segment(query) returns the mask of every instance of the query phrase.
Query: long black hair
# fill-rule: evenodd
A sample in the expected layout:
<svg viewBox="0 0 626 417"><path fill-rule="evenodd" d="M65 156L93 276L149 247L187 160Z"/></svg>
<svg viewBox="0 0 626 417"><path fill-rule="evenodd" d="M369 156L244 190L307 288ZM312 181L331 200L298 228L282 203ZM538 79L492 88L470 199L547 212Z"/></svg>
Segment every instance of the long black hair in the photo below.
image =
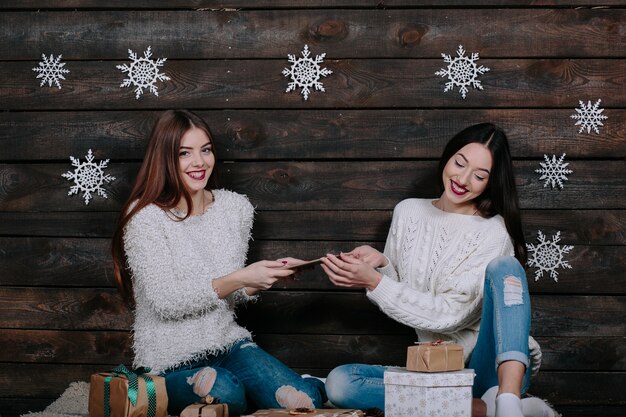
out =
<svg viewBox="0 0 626 417"><path fill-rule="evenodd" d="M503 217L508 233L513 241L516 258L524 265L528 256L522 228L518 197L515 182L511 156L507 138L503 130L491 123L481 123L469 127L456 134L447 144L440 159L439 168L440 192L444 191L443 176L443 170L447 163L461 148L471 143L479 143L484 145L491 153L493 164L486 189L474 200L479 213L484 217L489 218L498 214Z"/></svg>

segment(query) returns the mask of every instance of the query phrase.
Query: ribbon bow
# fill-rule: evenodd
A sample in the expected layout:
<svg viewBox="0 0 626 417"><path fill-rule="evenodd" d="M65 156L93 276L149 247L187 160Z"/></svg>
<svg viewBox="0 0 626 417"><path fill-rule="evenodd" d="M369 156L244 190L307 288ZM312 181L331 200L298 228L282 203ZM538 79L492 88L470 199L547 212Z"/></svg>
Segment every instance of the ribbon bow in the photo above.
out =
<svg viewBox="0 0 626 417"><path fill-rule="evenodd" d="M111 371L111 375L106 377L104 383L104 417L110 417L110 380L114 377L125 377L128 381L128 386L127 395L133 406L136 406L138 395L139 386L138 379L141 378L145 381L148 400L148 408L147 417L155 417L156 413L156 405L157 401L155 384L151 376L146 374L152 370L147 367L140 367L130 370L122 364Z"/></svg>

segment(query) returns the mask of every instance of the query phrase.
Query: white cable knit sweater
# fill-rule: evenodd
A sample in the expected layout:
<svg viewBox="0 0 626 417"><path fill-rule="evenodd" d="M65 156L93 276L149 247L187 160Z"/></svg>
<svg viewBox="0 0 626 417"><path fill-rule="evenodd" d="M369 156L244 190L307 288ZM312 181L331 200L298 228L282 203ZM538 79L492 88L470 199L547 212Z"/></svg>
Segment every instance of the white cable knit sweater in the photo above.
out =
<svg viewBox="0 0 626 417"><path fill-rule="evenodd" d="M514 249L502 217L498 215L488 219L477 216L448 213L433 206L431 199L408 199L401 202L395 207L392 221L384 252L389 261L388 266L378 269L384 276L375 290L367 292L367 296L386 314L397 321L414 328L420 341L429 341L440 339L453 341L463 346L466 361L476 343L480 321L483 296L484 277L487 264L497 256L514 256Z"/></svg>
<svg viewBox="0 0 626 417"><path fill-rule="evenodd" d="M212 354L222 352L239 340L252 337L250 333L235 322L234 305L251 299L242 288L224 299L220 299L212 287L212 280L244 268L253 219L254 210L247 197L227 190L214 190L215 202L203 215L192 216L183 221L172 220L171 215L155 205L150 205L139 211L125 227L124 242L127 262L132 274L135 300L134 343L134 366L147 366L158 372Z"/></svg>

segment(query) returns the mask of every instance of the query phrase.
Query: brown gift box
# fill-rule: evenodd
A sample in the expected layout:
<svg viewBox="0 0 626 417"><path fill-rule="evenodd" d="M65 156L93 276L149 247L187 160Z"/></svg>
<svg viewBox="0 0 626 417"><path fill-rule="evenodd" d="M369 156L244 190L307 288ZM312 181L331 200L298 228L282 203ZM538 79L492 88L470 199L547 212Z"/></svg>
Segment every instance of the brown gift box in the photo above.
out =
<svg viewBox="0 0 626 417"><path fill-rule="evenodd" d="M258 410L250 416L265 417L341 417L364 417L363 411L355 409L313 409L305 413L301 412L296 414L296 410L292 409L267 409L263 410Z"/></svg>
<svg viewBox="0 0 626 417"><path fill-rule="evenodd" d="M461 345L438 341L433 342L421 343L415 346L409 346L407 350L407 361L406 366L407 370L421 372L437 372L454 371L464 369L463 347Z"/></svg>
<svg viewBox="0 0 626 417"><path fill-rule="evenodd" d="M146 383L143 378L138 377L138 392L136 404L134 407L128 397L128 378L121 376L113 376L109 382L110 390L110 417L146 417L148 414L148 397L146 387ZM91 374L88 410L90 417L104 417L104 391L105 379L112 373ZM155 417L167 417L168 398L166 393L165 378L150 374L150 376L154 382L156 390L156 412Z"/></svg>
<svg viewBox="0 0 626 417"><path fill-rule="evenodd" d="M228 407L227 404L193 404L188 406L180 413L180 417L229 417Z"/></svg>

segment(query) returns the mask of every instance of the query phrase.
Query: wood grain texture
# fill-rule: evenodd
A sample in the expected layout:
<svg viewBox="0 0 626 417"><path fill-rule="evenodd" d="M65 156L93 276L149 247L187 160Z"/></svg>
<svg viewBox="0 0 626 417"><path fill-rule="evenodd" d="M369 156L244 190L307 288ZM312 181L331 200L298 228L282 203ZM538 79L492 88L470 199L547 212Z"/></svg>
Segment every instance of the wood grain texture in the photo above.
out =
<svg viewBox="0 0 626 417"><path fill-rule="evenodd" d="M477 9L355 10L208 11L101 11L96 14L90 11L18 12L0 14L0 54L3 60L30 60L46 51L59 51L66 60L125 60L129 49L151 46L156 55L173 59L237 59L244 58L285 59L288 53L299 55L304 44L308 44L314 56L326 52L327 59L366 58L438 58L453 45L455 51L461 39L466 51L479 52L484 58L541 57L620 57L626 55L626 37L620 30L626 17L626 11L620 9L588 8L564 9ZM510 36L511 26L515 26L515 36ZM556 38L567 39L567 42L554 42ZM465 23L469 22L481 22L480 26ZM20 48L12 47L19 42Z"/></svg>
<svg viewBox="0 0 626 417"><path fill-rule="evenodd" d="M67 66L72 76L62 83L63 88L41 88L32 71L38 61L7 62L0 66L0 101L3 110L100 110L185 108L196 109L239 108L378 108L382 107L419 108L479 108L576 107L581 98L603 98L602 105L607 108L626 108L626 89L622 88L626 79L626 62L618 59L514 59L498 60L482 59L478 62L492 70L480 77L484 91L472 89L468 93L469 100L463 100L457 89L444 93L445 80L434 73L447 65L440 59L350 59L325 61L323 67L332 70L333 74L322 79L326 93L312 92L310 100L304 101L299 90L285 93L288 81L281 72L289 62L285 60L168 60L162 69L172 80L156 83L159 93L158 98L146 91L138 101L132 88L119 88L126 76L114 66L132 61L73 61ZM450 47L445 53L455 55L456 47ZM162 57L155 51L154 59Z"/></svg>
<svg viewBox="0 0 626 417"><path fill-rule="evenodd" d="M437 195L437 163L432 161L399 161L391 163L373 161L368 163L338 161L334 162L227 162L218 163L220 179L225 187L247 195L258 210L322 210L330 208L340 208L345 210L368 209L391 209L400 200L413 197L427 197ZM115 180L101 186L107 191L108 199L95 195L89 205L84 204L83 192L68 197L68 192L74 182L63 178L60 174L76 169L68 164L0 164L0 211L118 211L127 198L139 164L110 162L104 173L114 176ZM535 171L543 160L535 161L516 161L514 165L521 207L527 209L551 208L556 209L621 209L626 207L626 184L623 180L623 174L626 170L626 161L570 161L568 168L575 172L569 176L562 190L546 188ZM96 163L103 159L102 155L95 154ZM79 156L81 163L85 162L85 156Z"/></svg>
<svg viewBox="0 0 626 417"><path fill-rule="evenodd" d="M626 404L622 395L621 384L626 376L625 372L541 372L533 383L531 389L534 394L547 399L556 405L587 405L591 404L622 405ZM91 374L109 369L105 366L99 365L66 365L44 364L0 364L0 397L7 397L1 394L11 391L14 397L36 398L41 396L60 395L71 382L78 380L87 381ZM314 371L316 369L296 368L296 371ZM317 375L324 375L317 372L313 373Z"/></svg>
<svg viewBox="0 0 626 417"><path fill-rule="evenodd" d="M261 302L239 309L238 315L242 323L255 334L266 333L301 334L405 334L412 330L388 318L361 293L341 292L270 291L265 293ZM3 312L3 327L10 329L26 328L60 330L128 330L132 321L129 310L125 307L114 289L82 288L44 288L0 287L0 306ZM625 334L626 326L621 317L626 305L625 296L534 295L532 299L533 309L533 334L540 336L612 336ZM288 321L283 317L291 317Z"/></svg>
<svg viewBox="0 0 626 417"><path fill-rule="evenodd" d="M121 363L130 364L133 357L131 333L127 331L67 331L45 330L18 330L4 329L0 335L0 362L21 363L96 364L103 365L102 370L112 368Z"/></svg>
<svg viewBox="0 0 626 417"><path fill-rule="evenodd" d="M259 346L292 368L331 368L347 363L362 363L402 365L406 362L406 348L416 341L414 332L399 335L329 335L257 334L254 339ZM0 335L0 361L12 363L22 362L48 364L98 364L114 366L120 363L132 363L132 341L130 333L125 331L77 331L5 329ZM538 337L542 350L542 371L626 371L625 346L626 337Z"/></svg>
<svg viewBox="0 0 626 417"><path fill-rule="evenodd" d="M601 129L601 135L581 133L570 117L575 112L576 102L572 102L571 109L515 109L349 110L232 110L198 111L199 115L209 122L217 148L216 155L222 160L321 159L325 158L387 160L414 158L439 158L447 141L464 128L473 124L488 121L502 127L508 135L513 157L536 158L542 159L544 154L567 154L567 158L626 158L626 109L604 109L609 121ZM12 112L0 113L0 154L3 161L67 160L68 155L81 155L88 148L114 160L142 159L151 127L160 112L140 111L95 111L51 112Z"/></svg>
<svg viewBox="0 0 626 417"><path fill-rule="evenodd" d="M253 228L253 237L258 240L297 240L356 241L385 242L392 213L391 208L386 210L304 211L295 210L257 211ZM523 222L526 240L530 242L537 238L537 229L546 233L560 232L563 244L586 245L624 245L626 241L626 214L621 210L567 210L522 210ZM40 213L0 212L0 231L6 236L90 237L107 238L112 236L118 214L117 212L54 212Z"/></svg>
<svg viewBox="0 0 626 417"><path fill-rule="evenodd" d="M106 239L59 239L37 238L0 238L0 247L4 248L0 253L0 286L71 287L95 287L114 288L114 284L110 251L110 241ZM626 250L621 246L591 246L577 245L565 258L573 269L558 269L560 281L556 282L545 273L540 279L535 280L535 268L526 267L530 290L534 294L625 294L626 278L623 272L626 267ZM303 259L317 258L328 253L346 252L359 245L369 244L382 251L384 242L352 241L321 241L305 240L299 241L255 240L251 246L248 258L249 263L264 259L276 259L287 256ZM306 290L344 290L333 285L320 268L315 268L294 279L277 282L273 288L293 291Z"/></svg>
<svg viewBox="0 0 626 417"><path fill-rule="evenodd" d="M0 3L0 9L26 10L31 9L94 9L187 9L198 10L205 9L210 10L233 9L270 9L337 8L370 8L374 9L407 8L462 6L466 8L479 7L500 7L504 6L523 7L586 6L591 7L599 4L592 0L437 0L307 0L305 4L300 3L294 4L293 0L255 0L253 4L248 0L137 0L131 3L126 0L111 0L104 3L98 0L22 0L18 3ZM602 4L607 6L614 5L618 6L623 4L623 0L602 0Z"/></svg>
<svg viewBox="0 0 626 417"><path fill-rule="evenodd" d="M626 416L625 371L626 253L626 89L625 0L307 0L152 0L27 0L0 3L0 184L0 412L5 417L43 409L72 382L131 360L131 314L114 289L108 243L144 152L151 126L162 109L190 107L210 122L225 186L249 196L257 211L248 261L289 255L310 258L368 243L382 250L394 205L406 197L436 197L434 167L447 140L467 125L490 120L504 128L509 137L521 199L525 238L535 244L538 229L549 238L560 230L563 244L575 246L566 257L573 269L561 270L558 283L546 276L534 281L534 268L526 268L532 300L532 332L543 347L543 369L529 392L551 400L565 416ZM351 362L402 364L406 346L416 338L413 330L388 318L360 292L333 287L319 267L293 280L280 282L257 303L238 310L239 320L253 331L259 344L300 372L324 376L336 365ZM82 159L91 148L97 160L111 158L107 172L118 179L106 187L110 198L95 197L87 207L80 196L66 196L72 183L60 176L71 168L69 155ZM323 65L334 72L321 80L327 92L313 92L306 102L298 92L285 93L288 81L280 72L289 65L287 54L299 55L305 43L313 56L326 53ZM157 83L159 98L147 92L137 101L132 88L119 88L125 76L115 65L130 63L128 48L141 55L151 45L154 58L168 57L162 71L173 79ZM479 78L485 90L471 89L464 101L457 90L443 92L446 80L434 74L447 65L440 54L455 56L459 44L481 56L477 64L491 69ZM535 171L544 157L564 154L573 171L563 190L546 189ZM62 89L41 87L33 70L43 54L61 54L69 70ZM608 117L598 134L579 133L571 117L580 101L598 101Z"/></svg>
<svg viewBox="0 0 626 417"><path fill-rule="evenodd" d="M264 294L262 303L251 305L239 312L240 321L255 333L290 333L365 334L396 334L411 330L386 317L361 294L343 293L268 292ZM537 336L551 337L558 335L562 337L585 336L611 336L624 334L624 325L620 317L609 317L614 314L619 316L623 310L626 298L619 296L564 296L534 295L532 299L533 316L532 333ZM280 319L286 315L294 319L288 322ZM314 310L320 314L311 317L310 310ZM585 312L583 317L580 312Z"/></svg>

